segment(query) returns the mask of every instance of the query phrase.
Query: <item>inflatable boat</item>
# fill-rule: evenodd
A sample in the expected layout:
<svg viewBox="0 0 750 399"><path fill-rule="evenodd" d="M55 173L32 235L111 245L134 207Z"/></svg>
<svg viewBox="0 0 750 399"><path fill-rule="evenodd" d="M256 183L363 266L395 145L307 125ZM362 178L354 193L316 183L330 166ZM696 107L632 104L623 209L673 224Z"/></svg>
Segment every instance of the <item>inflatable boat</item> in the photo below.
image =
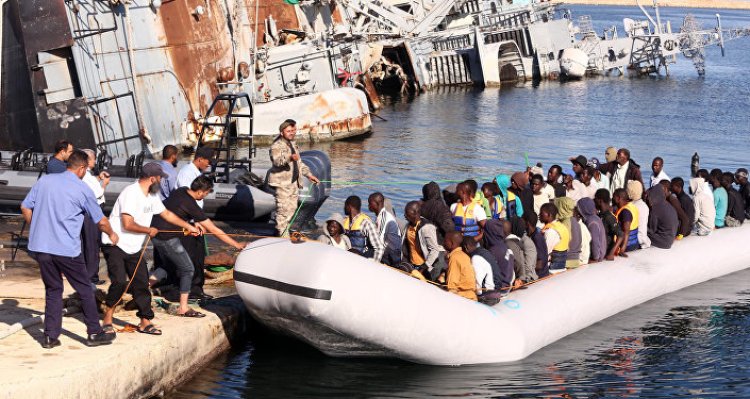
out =
<svg viewBox="0 0 750 399"><path fill-rule="evenodd" d="M250 174L246 169L235 169L230 174L230 183L216 183L213 191L204 201L204 210L209 217L219 220L248 222L268 218L275 209L273 188L267 185L267 169L253 167L252 171L255 176L262 176L266 178L249 178ZM301 227L304 222L311 221L330 193L330 183L331 169L330 160L325 153L318 151L305 151L300 154L302 159L315 175L327 183L310 186L308 179L302 179L305 186L300 192L300 201L304 201L295 224L295 228ZM32 167L17 171L12 168L0 169L0 213L16 214L20 212L20 204L40 176L40 169ZM104 209L108 214L122 189L134 182L135 177L129 177L123 161L115 159L105 168L112 176L109 184L106 188ZM188 162L182 161L178 168ZM0 159L9 157L0 154ZM144 164L150 160L143 160Z"/></svg>
<svg viewBox="0 0 750 399"><path fill-rule="evenodd" d="M750 267L750 226L717 230L707 237L688 237L675 243L670 250L651 248L633 252L626 258L583 266L557 275L510 294L492 307L463 298L388 267L350 253L314 242L293 243L287 240L271 238L255 241L238 256L234 271L236 288L253 317L266 326L304 341L328 355L338 357L390 357L429 365L455 365L510 362L522 359L544 347L618 313L665 294Z"/></svg>

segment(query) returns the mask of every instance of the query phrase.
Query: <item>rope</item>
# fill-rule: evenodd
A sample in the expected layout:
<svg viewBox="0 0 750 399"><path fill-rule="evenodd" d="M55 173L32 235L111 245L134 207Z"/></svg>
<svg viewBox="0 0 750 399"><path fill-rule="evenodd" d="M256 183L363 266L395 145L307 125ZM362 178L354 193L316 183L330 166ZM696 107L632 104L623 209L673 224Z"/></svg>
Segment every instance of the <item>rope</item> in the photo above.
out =
<svg viewBox="0 0 750 399"><path fill-rule="evenodd" d="M346 186L357 186L361 185L374 186L381 186L404 185L424 184L424 180L400 181L343 181L325 180L321 180L320 183L330 183L331 185ZM454 180L448 179L450 180L432 180L432 182L439 183L460 183L466 181L466 179ZM478 181L490 181L494 179L494 177L489 178L477 178Z"/></svg>

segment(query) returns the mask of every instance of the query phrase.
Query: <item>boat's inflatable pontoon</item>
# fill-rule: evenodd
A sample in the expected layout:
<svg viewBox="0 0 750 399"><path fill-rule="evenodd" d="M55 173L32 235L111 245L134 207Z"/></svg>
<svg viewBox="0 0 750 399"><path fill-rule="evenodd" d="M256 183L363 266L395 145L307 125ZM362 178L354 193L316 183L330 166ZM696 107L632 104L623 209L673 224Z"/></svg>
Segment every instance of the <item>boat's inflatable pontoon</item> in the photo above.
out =
<svg viewBox="0 0 750 399"><path fill-rule="evenodd" d="M350 253L314 242L295 243L280 239L265 239L254 242L238 256L234 272L238 292L253 316L267 326L299 338L331 356L370 356L393 357L424 364L453 365L517 361L566 336L632 307L670 292L747 268L750 264L750 226L718 230L706 237L688 237L675 243L671 250L652 248L629 253L629 257L580 267L555 276L511 294L493 307L468 300L390 268Z"/></svg>

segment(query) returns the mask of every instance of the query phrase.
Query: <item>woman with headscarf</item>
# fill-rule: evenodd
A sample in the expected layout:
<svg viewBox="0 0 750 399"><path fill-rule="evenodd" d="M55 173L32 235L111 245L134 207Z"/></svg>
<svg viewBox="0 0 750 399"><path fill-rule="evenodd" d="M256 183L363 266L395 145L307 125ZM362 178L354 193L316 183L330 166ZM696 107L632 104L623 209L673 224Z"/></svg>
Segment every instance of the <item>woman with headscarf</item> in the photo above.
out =
<svg viewBox="0 0 750 399"><path fill-rule="evenodd" d="M511 177L505 174L498 174L495 180L500 190L500 194L503 199L503 218L506 219L521 218L524 212L524 208L521 200L517 197L515 193L508 190L511 186ZM533 203L533 196L532 198L532 205Z"/></svg>

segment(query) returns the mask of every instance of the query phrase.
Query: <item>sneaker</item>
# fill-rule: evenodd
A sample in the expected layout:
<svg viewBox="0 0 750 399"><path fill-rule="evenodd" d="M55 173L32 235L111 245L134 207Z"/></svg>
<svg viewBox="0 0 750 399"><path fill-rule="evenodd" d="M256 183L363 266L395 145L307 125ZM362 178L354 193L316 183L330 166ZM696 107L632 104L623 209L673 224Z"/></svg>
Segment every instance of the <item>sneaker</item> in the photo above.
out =
<svg viewBox="0 0 750 399"><path fill-rule="evenodd" d="M109 334L103 331L96 334L89 334L86 340L86 345L91 347L95 346L111 344L114 339L116 338L116 334Z"/></svg>
<svg viewBox="0 0 750 399"><path fill-rule="evenodd" d="M42 343L42 347L46 349L50 349L61 345L61 343L59 339L53 339L45 335Z"/></svg>

